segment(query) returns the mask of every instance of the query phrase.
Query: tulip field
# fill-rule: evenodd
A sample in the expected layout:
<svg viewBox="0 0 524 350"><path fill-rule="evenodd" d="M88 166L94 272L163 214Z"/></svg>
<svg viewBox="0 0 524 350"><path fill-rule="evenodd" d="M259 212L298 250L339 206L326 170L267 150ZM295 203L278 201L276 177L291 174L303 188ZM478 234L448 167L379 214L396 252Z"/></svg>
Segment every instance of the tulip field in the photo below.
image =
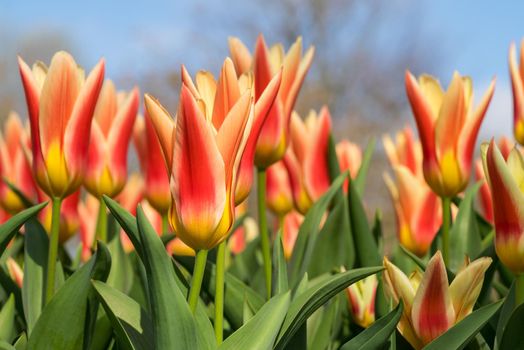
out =
<svg viewBox="0 0 524 350"><path fill-rule="evenodd" d="M267 45L262 35L252 44L229 37L229 57L224 59L217 77L203 68L193 73L181 65L178 107L172 107L138 87L121 92L106 74L104 58L93 67L82 68L67 51L56 52L50 62L27 62L19 55L20 95L25 97L26 110L12 111L5 119L0 138L0 350L63 349L396 349L524 349L524 156L518 144L524 145L524 46L510 45L508 58L513 98L513 136L479 140L478 134L495 90L495 79L474 99L472 78L451 71L442 87L438 78L425 74L414 76L408 67L400 86L411 109L412 125L383 135L372 135L366 148L333 136L334 125L328 104L301 116L294 107L315 56L315 47L305 47L299 37L289 48L281 44ZM383 214L365 199L376 189L365 185L373 177L381 177L389 193L397 226L386 229ZM390 166L383 175L368 170L378 147L383 147ZM386 239L384 231L396 231L396 237Z"/></svg>

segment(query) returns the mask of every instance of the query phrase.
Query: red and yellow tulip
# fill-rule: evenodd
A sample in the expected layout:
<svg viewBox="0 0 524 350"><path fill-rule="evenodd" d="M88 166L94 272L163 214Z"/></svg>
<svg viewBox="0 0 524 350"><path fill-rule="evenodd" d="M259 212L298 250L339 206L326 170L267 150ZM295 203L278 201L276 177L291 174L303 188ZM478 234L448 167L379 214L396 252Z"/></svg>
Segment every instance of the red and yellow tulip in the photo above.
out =
<svg viewBox="0 0 524 350"><path fill-rule="evenodd" d="M239 76L252 69L254 76L254 83L255 101L259 100L276 74L282 69L282 81L275 102L272 106L258 138L255 155L255 164L260 168L264 169L279 160L284 156L288 144L289 134L289 123L295 102L314 55L314 48L310 47L302 56L302 39L298 38L286 54L282 45L278 44L268 49L262 35L260 35L257 41L253 59L246 47L236 38L229 38L230 51Z"/></svg>
<svg viewBox="0 0 524 350"><path fill-rule="evenodd" d="M240 163L251 129L254 111L252 94L248 89L231 105L224 103L230 100L227 93L222 99L215 98L209 99L196 97L194 86L187 85L184 78L181 91L179 108L176 123L160 103L147 94L145 98L146 107L160 142L170 177L170 184L173 201L169 214L170 222L178 237L195 250L209 250L225 239L234 221L235 191ZM216 100L220 101L211 109L207 101ZM228 92L220 88L215 94Z"/></svg>
<svg viewBox="0 0 524 350"><path fill-rule="evenodd" d="M60 213L59 242L63 243L70 239L77 232L80 227L80 220L78 212L78 205L80 198L80 189L79 189L67 197L63 200ZM51 234L52 218L52 208L48 205L41 211L39 216L42 223L47 232ZM43 195L43 201L50 200Z"/></svg>
<svg viewBox="0 0 524 350"><path fill-rule="evenodd" d="M290 260L292 255L293 249L297 239L300 226L304 220L304 216L296 211L292 211L285 215L282 230L283 230L282 237L282 242L283 246L284 256L286 260Z"/></svg>
<svg viewBox="0 0 524 350"><path fill-rule="evenodd" d="M489 144L482 144L482 152L485 174L491 190L495 232L495 246L497 254L502 262L511 270L516 273L524 273L524 195L522 187L522 181L524 177L524 158L521 152L516 148L510 151L506 161L493 139Z"/></svg>
<svg viewBox="0 0 524 350"><path fill-rule="evenodd" d="M428 75L421 75L418 80L409 72L406 72L405 80L407 94L417 125L422 146L423 160L423 172L427 183L438 196L445 198L449 198L464 190L470 177L473 153L478 132L494 91L495 82L493 80L477 108L473 109L473 88L471 78L462 76L455 72L447 91L443 91L438 80Z"/></svg>
<svg viewBox="0 0 524 350"><path fill-rule="evenodd" d="M112 80L106 80L102 87L94 113L88 152L88 162L84 182L86 188L90 193L99 198L103 195L114 197L123 189L127 178L127 151L138 109L139 98L137 87L129 93L121 92L117 94Z"/></svg>
<svg viewBox="0 0 524 350"><path fill-rule="evenodd" d="M402 299L404 310L397 328L406 340L416 349L420 349L445 332L454 325L472 312L473 307L481 291L485 273L492 261L490 257L482 257L468 264L458 273L449 286L445 265L440 251L438 251L430 260L423 275L417 272L408 277L385 257L384 262L385 271L384 272L385 290L396 304Z"/></svg>
<svg viewBox="0 0 524 350"><path fill-rule="evenodd" d="M268 167L266 171L266 200L267 206L273 213L279 217L285 215L293 209L293 195L291 190L291 186L287 169L282 160Z"/></svg>
<svg viewBox="0 0 524 350"><path fill-rule="evenodd" d="M13 185L29 200L38 201L38 191L31 170L31 165L25 153L25 148L29 149L30 145L30 140L29 135L23 126L17 113L11 112L8 117L4 127L4 133L0 137L0 175L2 179L0 182L0 205L6 210L11 213L16 213L26 208L23 201L3 180L7 180Z"/></svg>
<svg viewBox="0 0 524 350"><path fill-rule="evenodd" d="M510 44L509 57L509 65L513 96L513 106L514 136L518 143L522 145L524 144L524 40L522 40L520 48L520 60L518 64L517 61L516 47L515 43Z"/></svg>
<svg viewBox="0 0 524 350"><path fill-rule="evenodd" d="M349 171L350 176L353 180L357 175L359 170L362 162L362 150L358 145L347 140L342 140L336 144L336 152L337 158L341 172ZM344 192L347 193L349 183L349 179L346 179L343 185Z"/></svg>
<svg viewBox="0 0 524 350"><path fill-rule="evenodd" d="M401 165L407 168L412 174L421 179L423 179L422 163L422 148L420 142L414 138L412 129L408 126L396 134L394 142L389 135L383 135L383 145L390 163L392 167Z"/></svg>
<svg viewBox="0 0 524 350"><path fill-rule="evenodd" d="M374 274L349 286L346 290L352 317L356 324L364 328L369 327L375 320L375 300L378 283L378 279Z"/></svg>
<svg viewBox="0 0 524 350"><path fill-rule="evenodd" d="M8 257L6 261L7 269L10 277L16 284L19 288L23 288L23 283L24 273L22 269L18 263L11 257Z"/></svg>
<svg viewBox="0 0 524 350"><path fill-rule="evenodd" d="M104 79L104 63L102 59L85 79L84 70L77 65L72 56L65 52L61 51L54 55L48 68L40 62L35 63L32 69L19 57L19 67L26 98L29 115L31 131L31 142L33 158L33 171L38 184L51 198L64 198L78 189L82 183L87 169L87 154L90 137L91 124L97 100Z"/></svg>
<svg viewBox="0 0 524 350"><path fill-rule="evenodd" d="M256 222L253 218L248 216L249 217L245 217L242 223L231 235L228 241L228 247L231 253L236 254L240 254L246 247L248 243L249 243L258 236L258 227ZM236 218L246 214L248 207L247 202L244 202L235 208L236 214Z"/></svg>

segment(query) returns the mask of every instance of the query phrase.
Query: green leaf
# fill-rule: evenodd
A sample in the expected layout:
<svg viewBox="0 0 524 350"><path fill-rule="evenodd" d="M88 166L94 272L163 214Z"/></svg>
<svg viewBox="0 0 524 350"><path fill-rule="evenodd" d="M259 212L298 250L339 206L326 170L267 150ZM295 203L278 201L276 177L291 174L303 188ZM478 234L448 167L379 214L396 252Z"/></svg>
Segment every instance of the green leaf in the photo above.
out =
<svg viewBox="0 0 524 350"><path fill-rule="evenodd" d="M359 195L362 195L364 191L367 177L367 175L374 151L376 143L375 138L372 138L368 143L365 150L361 164L360 168L357 175L354 180L354 185Z"/></svg>
<svg viewBox="0 0 524 350"><path fill-rule="evenodd" d="M467 190L460 204L458 213L450 231L450 245L454 248L450 250L450 263L448 267L453 271L456 271L462 267L464 263L464 256L475 257L480 253L481 249L482 241L478 227L474 207L474 198L482 183L478 182Z"/></svg>
<svg viewBox="0 0 524 350"><path fill-rule="evenodd" d="M21 190L8 180L4 177L3 180L9 189L11 189L20 200L24 206L25 208L29 208L35 205L35 203L24 194Z"/></svg>
<svg viewBox="0 0 524 350"><path fill-rule="evenodd" d="M133 245L138 255L142 258L143 254L141 240L137 224L136 218L130 213L121 206L115 201L107 196L103 195L103 199L114 218L115 218L126 233Z"/></svg>
<svg viewBox="0 0 524 350"><path fill-rule="evenodd" d="M227 271L244 282L248 282L259 268L260 264L256 256L257 251L260 246L260 237L257 236L253 241L249 242L244 250L239 254L234 257L232 262Z"/></svg>
<svg viewBox="0 0 524 350"><path fill-rule="evenodd" d="M306 215L302 224L300 227L296 242L293 251L290 264L290 280L293 287L299 282L310 264L318 235L319 225L322 218L329 205L348 176L348 172L345 172L335 179L329 189L315 202Z"/></svg>
<svg viewBox="0 0 524 350"><path fill-rule="evenodd" d="M91 280L95 275L108 274L111 265L109 252L105 246L101 244L93 257L83 266L67 279L65 283L56 293L51 300L44 308L33 329L28 342L28 349L50 350L57 349L67 349L71 350L82 349L83 345L86 319L86 315L88 312L88 296L92 289L91 284Z"/></svg>
<svg viewBox="0 0 524 350"><path fill-rule="evenodd" d="M322 310L321 318L318 322L318 327L314 333L313 340L309 348L314 349L328 349L332 339L332 331L338 315L339 303L339 298L335 298L327 307Z"/></svg>
<svg viewBox="0 0 524 350"><path fill-rule="evenodd" d="M388 342L390 337L394 332L403 312L403 305L401 301L396 308L383 317L376 321L369 327L353 338L342 346L341 350L359 349L363 350L368 349L378 349L384 346Z"/></svg>
<svg viewBox="0 0 524 350"><path fill-rule="evenodd" d="M138 303L121 292L105 283L98 281L92 281L93 285L106 313L110 320L118 342L119 346L125 349L133 349L137 350L142 349L154 349L154 334L150 317Z"/></svg>
<svg viewBox="0 0 524 350"><path fill-rule="evenodd" d="M111 270L106 283L125 293L129 292L133 283L133 276L134 278L133 267L129 257L125 252L122 245L120 237L120 227L115 220L113 215L110 215L108 219L108 231L110 239L108 243L108 248L111 254L112 260Z"/></svg>
<svg viewBox="0 0 524 350"><path fill-rule="evenodd" d="M504 329L503 335L501 340L499 350L505 350L524 349L524 337L522 333L523 332L524 318L524 304L520 304L514 311L508 321Z"/></svg>
<svg viewBox="0 0 524 350"><path fill-rule="evenodd" d="M290 291L276 296L272 298L244 325L231 335L217 348L223 350L244 349L272 349L276 338L290 304Z"/></svg>
<svg viewBox="0 0 524 350"><path fill-rule="evenodd" d="M22 301L22 296L20 287L15 283L8 273L7 268L2 267L0 270L0 285L4 292L8 295L12 294L15 299L15 307L20 316L24 323L24 317Z"/></svg>
<svg viewBox="0 0 524 350"><path fill-rule="evenodd" d="M503 338L505 328L508 322L512 315L515 308L515 301L516 285L515 280L511 286L507 295L504 300L504 303L501 309L500 315L497 323L496 336L496 341L499 346L502 338Z"/></svg>
<svg viewBox="0 0 524 350"><path fill-rule="evenodd" d="M478 333L482 328L499 309L501 306L503 301L501 300L478 309L466 317L454 326L423 348L426 350L453 349L459 350L464 348Z"/></svg>
<svg viewBox="0 0 524 350"><path fill-rule="evenodd" d="M0 340L0 350L16 350L16 348L14 346L7 342L2 340Z"/></svg>
<svg viewBox="0 0 524 350"><path fill-rule="evenodd" d="M3 306L0 312L0 340L2 340L11 343L14 338L15 334L15 299L13 294L11 294L6 302Z"/></svg>
<svg viewBox="0 0 524 350"><path fill-rule="evenodd" d="M10 218L10 219L0 226L0 255L4 251L10 241L18 231L23 224L28 220L34 216L43 208L48 204L45 202L24 210Z"/></svg>
<svg viewBox="0 0 524 350"><path fill-rule="evenodd" d="M27 336L25 332L23 332L19 337L14 344L15 349L18 350L26 350L27 346Z"/></svg>
<svg viewBox="0 0 524 350"><path fill-rule="evenodd" d="M337 274L321 281L310 286L303 292L295 296L291 304L278 338L277 349L283 349L298 329L304 324L311 314L324 304L330 299L345 288L359 280L383 270L383 267L370 267L364 268L356 269Z"/></svg>
<svg viewBox="0 0 524 350"><path fill-rule="evenodd" d="M27 327L27 334L30 335L35 324L42 311L44 298L45 275L47 270L48 248L49 241L47 234L44 228L34 217L25 224L24 275L22 293L23 306Z"/></svg>
<svg viewBox="0 0 524 350"><path fill-rule="evenodd" d="M176 283L172 266L171 260L156 232L148 221L140 205L137 209L137 221L141 242L143 242L143 262L145 266L147 275L151 300L151 309L154 328L156 349L172 349L174 344L185 349L193 349L198 348L198 342L195 321L187 303Z"/></svg>
<svg viewBox="0 0 524 350"><path fill-rule="evenodd" d="M284 254L281 238L281 234L279 230L276 237L274 242L273 255L273 266L275 267L273 270L273 295L283 294L289 290L288 282L287 267L287 263L285 259Z"/></svg>

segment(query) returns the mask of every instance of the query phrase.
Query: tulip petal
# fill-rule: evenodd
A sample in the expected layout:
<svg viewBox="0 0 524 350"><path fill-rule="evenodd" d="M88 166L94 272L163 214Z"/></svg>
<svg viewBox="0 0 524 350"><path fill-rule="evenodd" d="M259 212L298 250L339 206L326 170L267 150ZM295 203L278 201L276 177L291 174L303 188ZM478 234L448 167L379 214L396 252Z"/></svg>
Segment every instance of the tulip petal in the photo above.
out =
<svg viewBox="0 0 524 350"><path fill-rule="evenodd" d="M174 137L176 131L175 122L165 108L155 98L148 94L145 94L145 104L147 112L146 118L149 116L159 141L165 161L168 172L169 174L171 172L173 161L173 154L175 138Z"/></svg>
<svg viewBox="0 0 524 350"><path fill-rule="evenodd" d="M289 88L286 94L281 96L286 96L284 103L284 111L288 119L292 111L306 75L313 61L315 51L314 47L310 47L302 58L295 73L295 76L292 84Z"/></svg>
<svg viewBox="0 0 524 350"><path fill-rule="evenodd" d="M515 43L510 44L509 57L509 61L510 73L513 97L513 111L514 131L516 139L521 143L524 142L524 89L522 75L517 64L516 51ZM521 54L521 61L524 59Z"/></svg>
<svg viewBox="0 0 524 350"><path fill-rule="evenodd" d="M224 121L228 113L233 107L240 97L240 92L234 65L230 58L226 58L223 65L219 79L217 84L214 102L212 120L214 127L218 130Z"/></svg>
<svg viewBox="0 0 524 350"><path fill-rule="evenodd" d="M259 35L257 39L255 50L254 59L254 63L255 87L255 100L258 100L271 80L272 76L271 68L268 55L268 50L263 36Z"/></svg>
<svg viewBox="0 0 524 350"><path fill-rule="evenodd" d="M236 71L239 76L249 71L251 67L253 59L248 49L238 38L234 37L229 37L228 42L232 60L234 61Z"/></svg>
<svg viewBox="0 0 524 350"><path fill-rule="evenodd" d="M177 119L176 138L173 155L173 161L171 182L173 198L176 204L175 229L177 233L184 242L195 249L210 248L205 245L210 234L214 232L222 217L227 204L226 193L226 179L225 164L210 126L206 121L189 89L183 84L181 93L180 112Z"/></svg>
<svg viewBox="0 0 524 350"><path fill-rule="evenodd" d="M411 311L413 326L417 334L424 344L428 343L439 336L450 328L455 323L455 313L449 291L446 269L440 251L438 251L430 260L427 266L422 280L414 298L412 312Z"/></svg>
<svg viewBox="0 0 524 350"><path fill-rule="evenodd" d="M93 119L98 123L103 134L106 138L109 134L113 120L117 112L117 99L115 86L111 80L106 79L103 84L99 95L94 113Z"/></svg>
<svg viewBox="0 0 524 350"><path fill-rule="evenodd" d="M217 84L213 76L210 72L206 71L199 71L195 77L199 95L198 94L198 98L200 98L204 101L205 109L205 115L207 120L210 121L213 119L213 115L214 105L217 88Z"/></svg>
<svg viewBox="0 0 524 350"><path fill-rule="evenodd" d="M421 90L423 94L426 98L431 110L431 116L435 122L439 114L444 98L444 93L440 84L437 79L429 75L424 74L419 77L419 85Z"/></svg>
<svg viewBox="0 0 524 350"><path fill-rule="evenodd" d="M492 261L492 259L488 257L483 257L476 260L458 273L449 288L451 298L456 315L456 322L458 322L468 315L470 314L482 288L485 273L489 267Z"/></svg>

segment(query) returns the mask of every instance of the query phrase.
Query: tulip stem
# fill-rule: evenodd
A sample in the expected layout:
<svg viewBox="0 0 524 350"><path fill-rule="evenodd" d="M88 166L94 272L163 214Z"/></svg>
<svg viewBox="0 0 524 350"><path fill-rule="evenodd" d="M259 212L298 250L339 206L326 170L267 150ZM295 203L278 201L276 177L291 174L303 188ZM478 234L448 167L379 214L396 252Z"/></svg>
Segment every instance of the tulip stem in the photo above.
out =
<svg viewBox="0 0 524 350"><path fill-rule="evenodd" d="M169 225L168 218L167 214L163 214L162 217L162 235L169 233Z"/></svg>
<svg viewBox="0 0 524 350"><path fill-rule="evenodd" d="M56 264L58 249L59 242L60 220L60 213L62 201L62 198L52 197L52 210L51 227L49 244L48 253L47 276L46 285L45 304L49 303L54 293L55 285L55 280Z"/></svg>
<svg viewBox="0 0 524 350"><path fill-rule="evenodd" d="M516 285L515 294L515 308L524 303L524 273L521 273L516 275L516 279L515 281Z"/></svg>
<svg viewBox="0 0 524 350"><path fill-rule="evenodd" d="M261 239L261 245L263 257L266 285L267 295L268 300L271 296L271 286L272 272L270 246L267 224L266 209L266 169L257 169L257 188L258 210L259 232Z"/></svg>
<svg viewBox="0 0 524 350"><path fill-rule="evenodd" d="M206 250L200 250L196 252L196 256L195 261L189 294L188 301L190 308L193 314L195 313L198 302L199 296L206 264L208 251Z"/></svg>
<svg viewBox="0 0 524 350"><path fill-rule="evenodd" d="M451 199L448 197L442 197L442 253L444 262L447 267L449 263L449 235L451 220Z"/></svg>
<svg viewBox="0 0 524 350"><path fill-rule="evenodd" d="M105 243L107 242L107 211L105 201L101 198L99 198L99 209L96 228L96 237L101 241ZM93 243L93 248L96 244L96 239Z"/></svg>
<svg viewBox="0 0 524 350"><path fill-rule="evenodd" d="M214 323L215 335L218 346L222 343L223 337L223 320L224 298L224 286L225 264L226 253L227 245L227 241L225 240L219 244L217 249L216 266L216 275L215 298L215 318Z"/></svg>

